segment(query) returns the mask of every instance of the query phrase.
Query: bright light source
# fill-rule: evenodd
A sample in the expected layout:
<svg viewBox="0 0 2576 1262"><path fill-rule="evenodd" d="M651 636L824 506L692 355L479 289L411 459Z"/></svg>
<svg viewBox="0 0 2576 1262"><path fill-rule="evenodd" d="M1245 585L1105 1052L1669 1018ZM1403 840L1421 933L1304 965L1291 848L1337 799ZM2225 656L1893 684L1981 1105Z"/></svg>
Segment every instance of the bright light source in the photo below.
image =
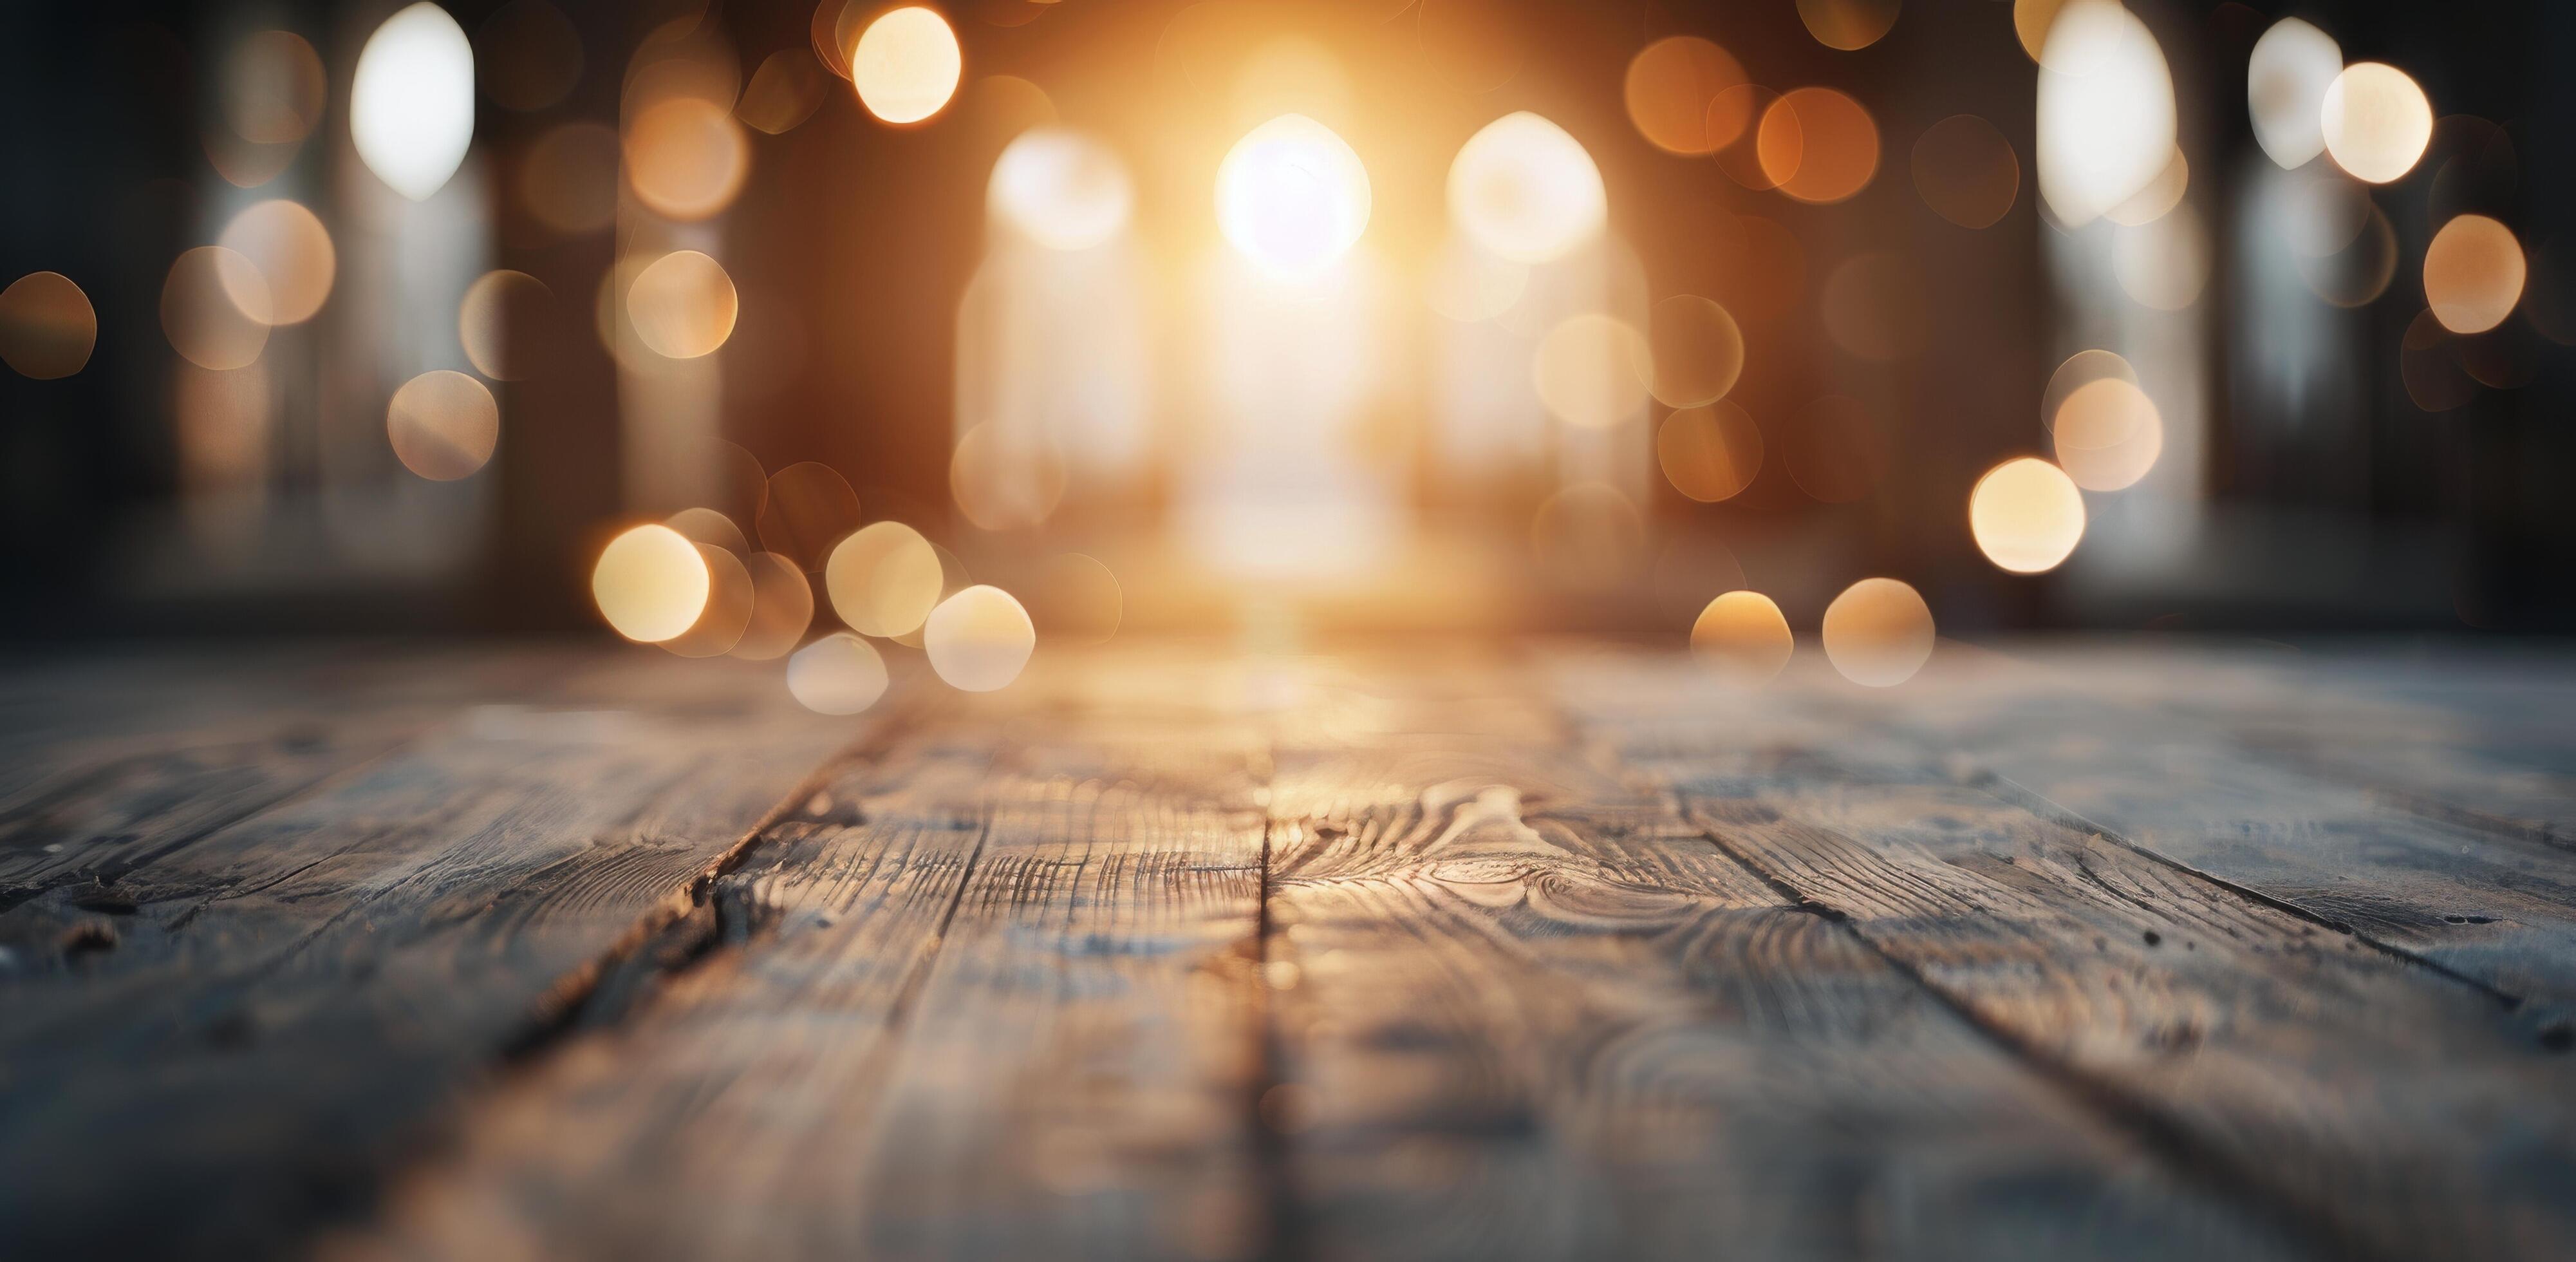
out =
<svg viewBox="0 0 2576 1262"><path fill-rule="evenodd" d="M1853 682L1872 687L1892 687L1912 677L1929 658L1935 643L1935 623L1928 607L1913 586L1891 578L1866 578L1850 586L1829 605L1822 622L1822 640L1827 656L1837 671Z"/></svg>
<svg viewBox="0 0 2576 1262"><path fill-rule="evenodd" d="M865 711L882 696L890 680L882 657L872 645L848 632L834 632L793 653L786 672L789 690L796 700L810 710L827 715L847 715Z"/></svg>
<svg viewBox="0 0 2576 1262"><path fill-rule="evenodd" d="M2173 86L2168 66L2154 37L2135 15L2109 0L2075 0L2060 11L2049 26L2037 91L2037 173L2042 196L2063 224L2078 227L2128 200L2163 173L2175 149L2176 117Z"/></svg>
<svg viewBox="0 0 2576 1262"><path fill-rule="evenodd" d="M1461 147L1450 169L1447 196L1452 220L1469 236L1498 257L1525 263L1550 262L1596 237L1606 224L1606 193L1600 172L1583 145L1551 120L1526 111L1501 117L1480 130Z"/></svg>
<svg viewBox="0 0 2576 1262"><path fill-rule="evenodd" d="M1982 477L1972 491L1969 507L1972 534L1979 549L1998 567L2016 573L2039 573L2055 567L2071 554L2086 528L2086 511L2080 491L2062 470L2046 461L2028 456L2004 461Z"/></svg>
<svg viewBox="0 0 2576 1262"><path fill-rule="evenodd" d="M955 33L936 11L916 6L894 9L875 20L860 37L850 57L852 79L863 105L880 120L900 124L922 121L936 113L952 98L962 75L962 55Z"/></svg>
<svg viewBox="0 0 2576 1262"><path fill-rule="evenodd" d="M2314 159L2326 146L2320 115L2326 93L2343 68L2342 52L2335 40L2320 29L2295 17L2276 22L2252 47L2248 66L2248 104L2254 133L2260 147L2280 167L2293 170Z"/></svg>
<svg viewBox="0 0 2576 1262"><path fill-rule="evenodd" d="M2418 163L2431 139L2434 117L2429 101L2418 84L2401 70L2383 63L2365 62L2346 67L2328 88L2321 103L2320 120L2326 150L2349 174L2372 184L2386 184L2403 176Z"/></svg>
<svg viewBox="0 0 2576 1262"><path fill-rule="evenodd" d="M968 587L940 603L929 615L923 631L924 649L934 670L943 681L963 691L984 692L1005 687L1019 676L1034 648L1034 626L1025 608L1011 594L987 584Z"/></svg>
<svg viewBox="0 0 2576 1262"><path fill-rule="evenodd" d="M1745 686L1763 683L1779 674L1793 655L1794 639L1784 616L1771 598L1746 589L1723 593L1705 606L1690 631L1692 652L1728 682Z"/></svg>
<svg viewBox="0 0 2576 1262"><path fill-rule="evenodd" d="M650 524L634 527L617 536L604 549L594 569L592 589L600 611L613 628L632 641L655 643L675 638L691 628L705 608L711 588L711 575L696 544L666 525Z"/></svg>
<svg viewBox="0 0 2576 1262"><path fill-rule="evenodd" d="M1132 207L1132 190L1124 166L1106 145L1080 132L1055 127L1041 127L1022 133L1007 146L995 163L988 188L988 211L1040 246L1057 251L1084 250L1108 240L1126 226Z"/></svg>
<svg viewBox="0 0 2576 1262"><path fill-rule="evenodd" d="M2501 323L2520 299L2527 276L2527 262L2514 234L2504 224L2483 215L2463 215L2453 218L2438 231L2427 250L2423 270L2423 287L2430 311L2446 329L2463 334L2483 333Z"/></svg>
<svg viewBox="0 0 2576 1262"><path fill-rule="evenodd" d="M475 77L472 47L456 21L437 5L424 0L393 14L369 37L356 64L351 92L351 134L361 160L384 182L412 201L425 200L444 186L463 160L473 134Z"/></svg>
<svg viewBox="0 0 2576 1262"><path fill-rule="evenodd" d="M1221 163L1217 177L1217 211L1224 237L1265 273L1283 279L1310 279L1354 247L1368 224L1372 202L1368 173L1355 152L1332 130L1306 116L1289 113L1258 126L1237 142Z"/></svg>

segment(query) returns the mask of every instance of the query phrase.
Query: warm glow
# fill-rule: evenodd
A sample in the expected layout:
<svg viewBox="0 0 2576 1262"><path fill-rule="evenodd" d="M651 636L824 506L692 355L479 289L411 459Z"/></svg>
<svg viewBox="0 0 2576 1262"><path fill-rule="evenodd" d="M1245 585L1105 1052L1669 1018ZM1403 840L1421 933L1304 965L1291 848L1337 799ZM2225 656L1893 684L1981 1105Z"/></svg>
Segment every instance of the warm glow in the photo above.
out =
<svg viewBox="0 0 2576 1262"><path fill-rule="evenodd" d="M2070 554L2082 537L2087 517L2080 490L2062 470L2042 459L2023 457L2007 461L1986 473L1973 488L1968 509L1973 538L1981 551L1998 567L2016 573L2039 573L2055 567Z"/></svg>
<svg viewBox="0 0 2576 1262"><path fill-rule="evenodd" d="M2104 211L2102 217L2117 225L2136 226L2153 223L2170 213L2180 204L2189 186L2189 164L2181 149L2177 147L2166 164L2155 178L2123 202Z"/></svg>
<svg viewBox="0 0 2576 1262"><path fill-rule="evenodd" d="M2020 166L2010 143L1992 124L1977 116L1962 114L1945 118L1926 130L1914 146L1911 158L1912 178L1925 204L1944 219L1965 228L1982 229L2002 219L2017 199Z"/></svg>
<svg viewBox="0 0 2576 1262"><path fill-rule="evenodd" d="M1817 41L1830 48L1845 51L1857 50L1875 43L1886 34L1899 16L1900 0L1797 0L1797 11L1802 22Z"/></svg>
<svg viewBox="0 0 2576 1262"><path fill-rule="evenodd" d="M1746 354L1742 334L1734 318L1715 301L1694 295L1677 295L1658 302L1651 311L1647 336L1651 355L1650 391L1657 400L1671 407L1688 408L1714 402L1731 390L1741 374Z"/></svg>
<svg viewBox="0 0 2576 1262"><path fill-rule="evenodd" d="M809 710L826 715L848 715L863 712L881 698L889 683L884 660L877 650L859 637L847 632L834 632L795 652L787 668L787 685L792 696Z"/></svg>
<svg viewBox="0 0 2576 1262"><path fill-rule="evenodd" d="M1534 113L1518 112L1489 123L1462 146L1451 165L1446 189L1450 217L1466 235L1497 257L1525 263L1546 263L1594 240L1607 224L1607 197L1600 172L1583 145L1555 123Z"/></svg>
<svg viewBox="0 0 2576 1262"><path fill-rule="evenodd" d="M1680 409L1665 419L1657 434L1658 463L1673 488L1692 500L1712 503L1731 498L1749 486L1764 460L1764 443L1760 430L1749 415L1733 403L1723 401L1707 406Z"/></svg>
<svg viewBox="0 0 2576 1262"><path fill-rule="evenodd" d="M1063 497L1067 476L1064 459L1053 443L1042 436L1010 434L993 422L977 425L960 437L951 457L950 491L961 512L978 528L992 532L1038 526L1051 515Z"/></svg>
<svg viewBox="0 0 2576 1262"><path fill-rule="evenodd" d="M749 572L735 550L700 542L696 546L709 574L709 592L699 616L684 633L660 642L661 647L683 658L710 658L731 652L745 636L753 610L756 592Z"/></svg>
<svg viewBox="0 0 2576 1262"><path fill-rule="evenodd" d="M36 272L19 278L0 292L0 360L22 375L35 379L57 379L77 373L87 363L97 340L97 323L94 308L78 285L57 272Z"/></svg>
<svg viewBox="0 0 2576 1262"><path fill-rule="evenodd" d="M179 355L200 367L219 371L244 367L258 359L268 339L273 309L265 278L250 261L237 252L216 245L186 250L172 265L161 296L160 315L165 333Z"/></svg>
<svg viewBox="0 0 2576 1262"><path fill-rule="evenodd" d="M264 308L268 322L278 325L300 324L316 314L331 292L336 270L336 253L328 231L313 212L292 200L269 200L253 204L236 215L217 240L219 245L248 259L263 281L258 294L235 295L246 312Z"/></svg>
<svg viewBox="0 0 2576 1262"><path fill-rule="evenodd" d="M2332 82L2323 97L2320 116L2325 148L2334 161L2354 177L2375 184L2387 184L2407 174L2419 162L2431 139L2434 119L2432 108L2422 89L2406 73L2384 63L2366 62L2346 67Z"/></svg>
<svg viewBox="0 0 2576 1262"><path fill-rule="evenodd" d="M1550 413L1569 424L1592 429L1608 428L1638 415L1648 396L1647 383L1652 370L1648 342L1633 327L1605 314L1587 313L1561 321L1542 338L1533 357L1533 381L1539 397Z"/></svg>
<svg viewBox="0 0 2576 1262"><path fill-rule="evenodd" d="M776 50L759 65L736 107L736 115L746 124L767 134L782 134L802 124L818 110L828 95L828 79L812 54L801 46Z"/></svg>
<svg viewBox="0 0 2576 1262"><path fill-rule="evenodd" d="M809 582L794 562L773 552L756 552L743 561L753 585L753 606L742 636L731 651L732 656L748 660L772 660L792 652L810 625L814 602Z"/></svg>
<svg viewBox="0 0 2576 1262"><path fill-rule="evenodd" d="M1034 626L1025 608L1011 594L987 584L965 588L937 605L923 627L923 646L933 669L943 681L963 691L984 692L1000 689L1014 681L1027 663L1035 644Z"/></svg>
<svg viewBox="0 0 2576 1262"><path fill-rule="evenodd" d="M687 632L704 610L711 588L710 572L697 544L662 524L637 525L617 536L604 549L593 571L592 592L603 617L625 638L656 644Z"/></svg>
<svg viewBox="0 0 2576 1262"><path fill-rule="evenodd" d="M425 200L443 187L464 159L474 131L475 70L471 46L458 24L437 4L422 0L390 16L368 39L356 64L351 90L350 129L354 145L364 164L389 186L413 201Z"/></svg>
<svg viewBox="0 0 2576 1262"><path fill-rule="evenodd" d="M897 8L874 20L861 35L850 57L851 76L863 105L878 118L889 123L906 124L928 119L953 97L962 75L962 55L956 35L944 18L928 7Z"/></svg>
<svg viewBox="0 0 2576 1262"><path fill-rule="evenodd" d="M1332 130L1304 115L1289 114L1272 119L1243 136L1226 155L1217 174L1216 205L1224 238L1264 273L1278 279L1303 280L1316 276L1355 246L1369 223L1372 201L1369 177L1357 154Z"/></svg>
<svg viewBox="0 0 2576 1262"><path fill-rule="evenodd" d="M1040 568L1031 602L1034 621L1052 643L1083 646L1104 643L1115 635L1123 616L1124 594L1113 572L1103 562L1083 553L1061 553L1047 559Z"/></svg>
<svg viewBox="0 0 2576 1262"><path fill-rule="evenodd" d="M825 568L826 586L832 608L852 629L881 639L908 635L921 626L941 597L944 577L940 559L928 541L911 527L895 522L876 522L848 536L833 549Z"/></svg>
<svg viewBox="0 0 2576 1262"><path fill-rule="evenodd" d="M514 329L524 343L532 325L546 314L553 297L545 285L524 272L503 269L487 273L469 287L459 307L459 337L465 353L478 372L495 380L515 380L526 376L534 364L521 364L510 348Z"/></svg>
<svg viewBox="0 0 2576 1262"><path fill-rule="evenodd" d="M2326 93L2344 67L2341 49L2333 38L2318 28L2298 18L2285 18L2273 24L2252 48L2248 65L2248 106L2256 141L2277 166L2293 170L2313 160L2325 147L2322 117Z"/></svg>
<svg viewBox="0 0 2576 1262"><path fill-rule="evenodd" d="M1776 603L1766 596L1746 589L1724 593L1709 602L1698 616L1689 634L1693 654L1729 683L1741 686L1759 685L1778 675L1793 654L1794 642L1788 623Z"/></svg>
<svg viewBox="0 0 2576 1262"><path fill-rule="evenodd" d="M1529 285L1530 266L1491 255L1467 240L1454 238L1445 244L1433 261L1426 282L1426 301L1436 312L1452 320L1467 323L1498 318L1512 309Z"/></svg>
<svg viewBox="0 0 2576 1262"><path fill-rule="evenodd" d="M2428 308L2444 327L2456 333L2475 334L2494 328L2510 314L2523 292L2527 269L2525 257L2512 231L2497 220L2481 215L2461 215L2448 221L2433 238L2424 260L2423 285Z"/></svg>
<svg viewBox="0 0 2576 1262"><path fill-rule="evenodd" d="M2110 0L2071 0L2049 22L2037 93L2037 174L2042 197L2063 224L2079 227L2129 199L2161 175L2176 149L2176 107L2170 71L2155 38L2135 15Z"/></svg>
<svg viewBox="0 0 2576 1262"><path fill-rule="evenodd" d="M1930 610L1913 586L1890 578L1867 578L1851 585L1829 605L1822 622L1822 645L1835 669L1852 682L1873 687L1891 687L1910 679L1928 659L1934 646L1935 628Z"/></svg>
<svg viewBox="0 0 2576 1262"><path fill-rule="evenodd" d="M805 461L787 466L770 475L756 517L756 531L764 548L789 558L808 573L823 569L831 546L860 527L861 507L855 491L837 471L818 462Z"/></svg>
<svg viewBox="0 0 2576 1262"><path fill-rule="evenodd" d="M988 214L1047 249L1070 251L1087 249L1107 241L1124 229L1130 216L1133 196L1125 166L1105 144L1083 133L1064 128L1042 127L1022 133L1005 148L993 168L988 188Z"/></svg>
<svg viewBox="0 0 2576 1262"><path fill-rule="evenodd" d="M497 445L499 422L497 404L487 388L470 376L449 370L437 370L416 376L397 390L389 404L386 423L389 442L406 469L433 482L458 480L477 472L488 462Z"/></svg>
<svg viewBox="0 0 2576 1262"><path fill-rule="evenodd" d="M1857 194L1873 177L1879 161L1879 132L1866 109L1851 97L1828 87L1797 88L1776 100L1764 111L1755 139L1757 158L1766 177L1783 193L1802 202L1836 203Z"/></svg>
<svg viewBox="0 0 2576 1262"><path fill-rule="evenodd" d="M684 221L704 219L732 204L749 172L750 148L741 126L725 106L693 95L668 96L643 107L629 123L624 144L627 180L639 200L661 216Z"/></svg>
<svg viewBox="0 0 2576 1262"><path fill-rule="evenodd" d="M1632 59L1625 74L1624 95L1628 115L1641 134L1651 143L1669 152L1686 155L1706 154L1733 140L1735 131L1712 127L1710 107L1720 92L1744 82L1743 69L1727 51L1713 42L1693 36L1672 36L1649 45Z"/></svg>
<svg viewBox="0 0 2576 1262"><path fill-rule="evenodd" d="M2118 491L2136 483L2152 469L2162 450L2163 430L2160 413L2150 397L2133 381L2107 375L2072 389L2057 410L2051 427L2058 463L2077 486L2094 491Z"/></svg>
<svg viewBox="0 0 2576 1262"><path fill-rule="evenodd" d="M322 117L327 90L326 74L317 54L305 39L288 31L267 30L251 34L236 44L222 67L220 106L226 123L242 140L258 145L293 145L305 139Z"/></svg>
<svg viewBox="0 0 2576 1262"><path fill-rule="evenodd" d="M638 337L655 353L674 359L694 358L714 352L730 338L738 313L738 297L729 276L714 259L698 251L681 250L660 257L636 274L627 295L627 310Z"/></svg>

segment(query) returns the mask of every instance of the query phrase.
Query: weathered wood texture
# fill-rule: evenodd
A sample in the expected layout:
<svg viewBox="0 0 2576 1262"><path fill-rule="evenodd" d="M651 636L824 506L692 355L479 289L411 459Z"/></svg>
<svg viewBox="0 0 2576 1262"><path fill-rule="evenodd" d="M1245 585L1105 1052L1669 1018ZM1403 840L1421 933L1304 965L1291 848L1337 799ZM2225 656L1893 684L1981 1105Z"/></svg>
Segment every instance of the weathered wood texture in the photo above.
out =
<svg viewBox="0 0 2576 1262"><path fill-rule="evenodd" d="M0 1238L31 1253L324 1249L361 1257L2231 1257L2566 1256L2576 1244L2576 851L2566 844L2576 747L2576 670L2560 658L2345 656L2100 644L1999 654L1950 645L1902 689L1857 689L1808 658L1760 693L1728 692L1673 652L1588 644L1275 657L1165 644L1040 659L1020 685L987 698L905 687L871 723L823 723L782 708L774 675L645 658L478 653L377 670L364 652L282 657L211 680L205 656L1 676L0 891Z"/></svg>

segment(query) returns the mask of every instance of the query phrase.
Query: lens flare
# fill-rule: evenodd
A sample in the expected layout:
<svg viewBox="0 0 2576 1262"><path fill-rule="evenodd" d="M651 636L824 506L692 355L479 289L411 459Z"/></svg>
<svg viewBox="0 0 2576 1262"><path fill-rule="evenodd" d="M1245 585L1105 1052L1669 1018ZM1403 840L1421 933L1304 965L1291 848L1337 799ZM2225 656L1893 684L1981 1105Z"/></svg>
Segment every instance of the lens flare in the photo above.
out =
<svg viewBox="0 0 2576 1262"><path fill-rule="evenodd" d="M1035 630L1028 613L1016 598L997 587L976 584L942 601L931 613L923 627L923 647L934 671L944 682L963 691L988 692L1007 686L1019 676L1035 647Z"/></svg>
<svg viewBox="0 0 2576 1262"><path fill-rule="evenodd" d="M2044 572L2063 562L2081 540L2087 515L2079 489L2059 467L2037 458L2023 457L2004 462L1985 474L1972 490L1969 506L1970 527L1977 546L1995 565L2010 572L2026 574Z"/></svg>
<svg viewBox="0 0 2576 1262"><path fill-rule="evenodd" d="M1369 177L1357 154L1333 130L1304 115L1288 114L1269 120L1242 137L1225 156L1217 175L1217 214L1224 237L1266 275L1300 281L1321 273L1356 245L1368 225L1373 201Z"/></svg>
<svg viewBox="0 0 2576 1262"><path fill-rule="evenodd" d="M390 187L412 201L426 200L441 189L461 164L473 135L475 80L473 52L465 33L440 5L423 0L390 16L367 40L356 64L351 88L350 127L352 141L363 163Z"/></svg>
<svg viewBox="0 0 2576 1262"><path fill-rule="evenodd" d="M1603 232L1607 217L1606 191L1599 169L1581 143L1554 122L1526 111L1503 116L1481 129L1463 145L1453 161L1447 181L1447 203L1454 224L1487 251L1503 259L1532 264L1549 262L1591 242Z"/></svg>
<svg viewBox="0 0 2576 1262"><path fill-rule="evenodd" d="M1777 676L1793 655L1794 640L1786 619L1775 602L1763 594L1747 590L1725 592L1709 602L1695 620L1689 637L1694 655L1726 681L1737 686L1756 686Z"/></svg>
<svg viewBox="0 0 2576 1262"><path fill-rule="evenodd" d="M592 576L592 592L603 617L620 634L639 643L658 643L686 633L705 609L712 582L705 558L696 544L665 525L649 524L633 527L615 537L600 554Z"/></svg>

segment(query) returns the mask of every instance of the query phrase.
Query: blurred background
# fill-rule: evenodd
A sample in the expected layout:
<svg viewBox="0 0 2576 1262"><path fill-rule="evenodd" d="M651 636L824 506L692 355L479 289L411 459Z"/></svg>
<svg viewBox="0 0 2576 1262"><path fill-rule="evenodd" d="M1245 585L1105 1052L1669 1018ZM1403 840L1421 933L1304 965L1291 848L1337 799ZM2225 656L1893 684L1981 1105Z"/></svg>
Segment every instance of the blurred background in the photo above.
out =
<svg viewBox="0 0 2576 1262"><path fill-rule="evenodd" d="M1959 0L966 0L927 8L825 0L101 3L0 9L0 358L0 592L10 636L617 629L695 655L779 656L833 627L915 644L930 603L978 582L1015 594L1045 641L1206 626L1687 631L1720 592L1764 592L1801 636L1858 579L1901 578L1949 634L2040 628L2564 630L2576 624L2569 153L2576 8L2527 0L2458 5Z"/></svg>

